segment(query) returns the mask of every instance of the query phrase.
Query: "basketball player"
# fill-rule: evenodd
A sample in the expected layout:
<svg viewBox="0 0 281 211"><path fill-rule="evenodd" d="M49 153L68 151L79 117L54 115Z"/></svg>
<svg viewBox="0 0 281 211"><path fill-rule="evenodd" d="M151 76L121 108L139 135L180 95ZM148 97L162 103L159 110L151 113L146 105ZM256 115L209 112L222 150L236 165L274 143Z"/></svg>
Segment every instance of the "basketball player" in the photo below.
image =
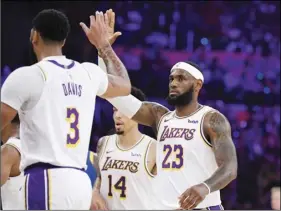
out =
<svg viewBox="0 0 281 211"><path fill-rule="evenodd" d="M90 208L92 193L90 180L85 171L91 128L95 106L95 99L97 95L102 97L128 95L131 88L130 81L126 69L111 47L109 42L105 25L104 14L97 11L95 16L90 16L90 29L84 23L80 24L89 40L99 51L101 56L105 59L109 75L105 74L97 65L90 63L80 63L67 58L61 53L69 31L69 22L67 17L57 10L49 9L41 11L34 19L30 40L38 61L35 65L18 68L8 77L3 86L1 96L1 130L19 113L21 123L20 131L22 143L22 152L21 169L25 174L25 185L23 189L25 197L25 209L53 209L79 209L86 210Z"/></svg>
<svg viewBox="0 0 281 211"><path fill-rule="evenodd" d="M159 209L208 209L217 210L222 209L220 195L220 190L236 178L237 170L237 161L235 148L231 136L231 128L229 123L225 116L218 111L208 106L202 105L198 103L198 97L204 81L204 78L198 66L190 62L179 62L172 67L169 79L169 94L167 99L169 104L175 106L175 111L170 111L164 107L156 103L148 102L142 102L130 95L125 97L120 97L112 99L107 99L122 113L138 123L153 127L157 132L157 183L157 195L162 202L159 205Z"/></svg>
<svg viewBox="0 0 281 211"><path fill-rule="evenodd" d="M146 210L151 209L154 202L153 195L151 195L153 178L156 173L155 170L155 164L156 160L155 151L156 143L154 139L141 133L138 128L138 124L134 121L126 117L115 108L113 108L113 116L116 134L103 137L99 140L97 152L99 159L99 163L100 177L95 184L96 197L93 197L93 201L95 209L124 210L136 210L134 209ZM140 90L133 87L131 94L141 101L145 99L144 95ZM105 198L105 202L101 200Z"/></svg>
<svg viewBox="0 0 281 211"><path fill-rule="evenodd" d="M23 200L20 194L20 188L22 187L24 180L24 175L20 173L19 167L21 156L21 144L19 138L19 118L17 114L16 116L9 125L6 126L2 132L1 137L2 135L2 140L4 144L1 148L1 198L2 206L4 210L15 210L24 208Z"/></svg>

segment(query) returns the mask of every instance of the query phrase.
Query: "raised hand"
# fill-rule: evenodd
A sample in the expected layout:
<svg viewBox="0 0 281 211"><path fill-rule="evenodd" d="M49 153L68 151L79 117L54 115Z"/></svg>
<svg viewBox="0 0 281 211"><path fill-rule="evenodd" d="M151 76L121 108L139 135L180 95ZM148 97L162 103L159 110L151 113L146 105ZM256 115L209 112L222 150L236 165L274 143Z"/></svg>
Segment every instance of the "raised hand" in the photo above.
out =
<svg viewBox="0 0 281 211"><path fill-rule="evenodd" d="M123 34L120 32L115 32L114 34L115 20L115 14L112 9L110 9L106 11L105 20L106 25L108 33L109 39L110 44L112 45L119 36Z"/></svg>
<svg viewBox="0 0 281 211"><path fill-rule="evenodd" d="M80 24L88 39L98 50L101 49L109 44L109 36L108 29L106 25L105 20L106 19L108 20L107 14L103 14L103 12L99 12L97 11L95 15L96 16L90 16L90 25L89 29L82 21Z"/></svg>

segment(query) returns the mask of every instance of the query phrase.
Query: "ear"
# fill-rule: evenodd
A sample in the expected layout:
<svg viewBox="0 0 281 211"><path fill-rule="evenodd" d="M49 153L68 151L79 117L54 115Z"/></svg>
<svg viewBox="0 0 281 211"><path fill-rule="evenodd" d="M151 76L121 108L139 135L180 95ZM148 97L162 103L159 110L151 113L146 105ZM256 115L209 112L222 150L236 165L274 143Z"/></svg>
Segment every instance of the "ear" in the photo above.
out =
<svg viewBox="0 0 281 211"><path fill-rule="evenodd" d="M203 83L201 80L197 80L195 81L195 85L194 89L196 93L200 93L198 92L201 90Z"/></svg>
<svg viewBox="0 0 281 211"><path fill-rule="evenodd" d="M65 39L62 43L62 47L61 45L62 48L65 44L66 40Z"/></svg>
<svg viewBox="0 0 281 211"><path fill-rule="evenodd" d="M31 43L35 44L38 43L39 39L39 35L40 36L38 32L36 30L32 29L31 32L31 34L30 39Z"/></svg>

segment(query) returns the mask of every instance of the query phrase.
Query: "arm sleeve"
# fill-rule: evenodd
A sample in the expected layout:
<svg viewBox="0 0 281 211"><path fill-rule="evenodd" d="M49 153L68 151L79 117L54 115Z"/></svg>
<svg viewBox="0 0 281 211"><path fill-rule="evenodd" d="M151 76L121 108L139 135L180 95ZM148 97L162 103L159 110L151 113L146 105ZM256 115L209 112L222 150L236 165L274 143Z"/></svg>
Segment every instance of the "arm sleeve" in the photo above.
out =
<svg viewBox="0 0 281 211"><path fill-rule="evenodd" d="M131 95L112 98L105 99L120 111L120 112L129 118L132 118L138 111L141 107L142 106L142 102L132 95L130 94Z"/></svg>
<svg viewBox="0 0 281 211"><path fill-rule="evenodd" d="M44 86L44 82L41 71L34 65L33 66L23 67L17 69L10 74L4 83L1 92L1 102L6 104L18 111L20 110L24 110L28 109L33 106L37 103L41 95Z"/></svg>
<svg viewBox="0 0 281 211"><path fill-rule="evenodd" d="M102 96L107 90L108 86L108 77L107 75L100 67L93 63L85 62L86 63L82 63L83 67L87 70L91 77L93 81L94 84L94 82L98 83L98 87L97 94L98 96Z"/></svg>

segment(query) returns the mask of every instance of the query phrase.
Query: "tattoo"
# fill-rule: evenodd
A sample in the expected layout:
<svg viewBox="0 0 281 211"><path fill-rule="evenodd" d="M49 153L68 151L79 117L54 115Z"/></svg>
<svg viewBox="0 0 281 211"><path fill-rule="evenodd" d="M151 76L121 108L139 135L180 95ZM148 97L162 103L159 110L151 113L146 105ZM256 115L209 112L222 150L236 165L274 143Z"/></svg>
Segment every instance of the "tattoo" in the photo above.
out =
<svg viewBox="0 0 281 211"><path fill-rule="evenodd" d="M169 109L157 103L151 102L143 102L141 107L138 111L133 117L132 119L137 122L144 125L152 127L155 131L156 133L158 123L161 118L165 113L169 112Z"/></svg>
<svg viewBox="0 0 281 211"><path fill-rule="evenodd" d="M97 150L97 156L95 156L94 161L94 165L96 169L97 173L97 177L95 182L94 185L94 190L98 190L99 192L101 185L101 175L99 165L99 160L102 153L104 144L106 141L107 136L100 138L98 142L96 152Z"/></svg>
<svg viewBox="0 0 281 211"><path fill-rule="evenodd" d="M219 190L223 188L236 178L237 172L237 159L235 147L232 140L231 135L231 128L229 123L227 119L221 114L217 112L213 112L206 115L204 123L204 131L211 141L213 145L213 148L217 164L218 164L218 168L210 178L204 182L211 188L211 192Z"/></svg>
<svg viewBox="0 0 281 211"><path fill-rule="evenodd" d="M115 75L113 76L118 76L128 81L129 81L129 78L128 73L126 68L122 62L118 57L114 51L109 43L105 46L105 47L99 50L100 55L103 59L105 63L107 70L108 74Z"/></svg>

